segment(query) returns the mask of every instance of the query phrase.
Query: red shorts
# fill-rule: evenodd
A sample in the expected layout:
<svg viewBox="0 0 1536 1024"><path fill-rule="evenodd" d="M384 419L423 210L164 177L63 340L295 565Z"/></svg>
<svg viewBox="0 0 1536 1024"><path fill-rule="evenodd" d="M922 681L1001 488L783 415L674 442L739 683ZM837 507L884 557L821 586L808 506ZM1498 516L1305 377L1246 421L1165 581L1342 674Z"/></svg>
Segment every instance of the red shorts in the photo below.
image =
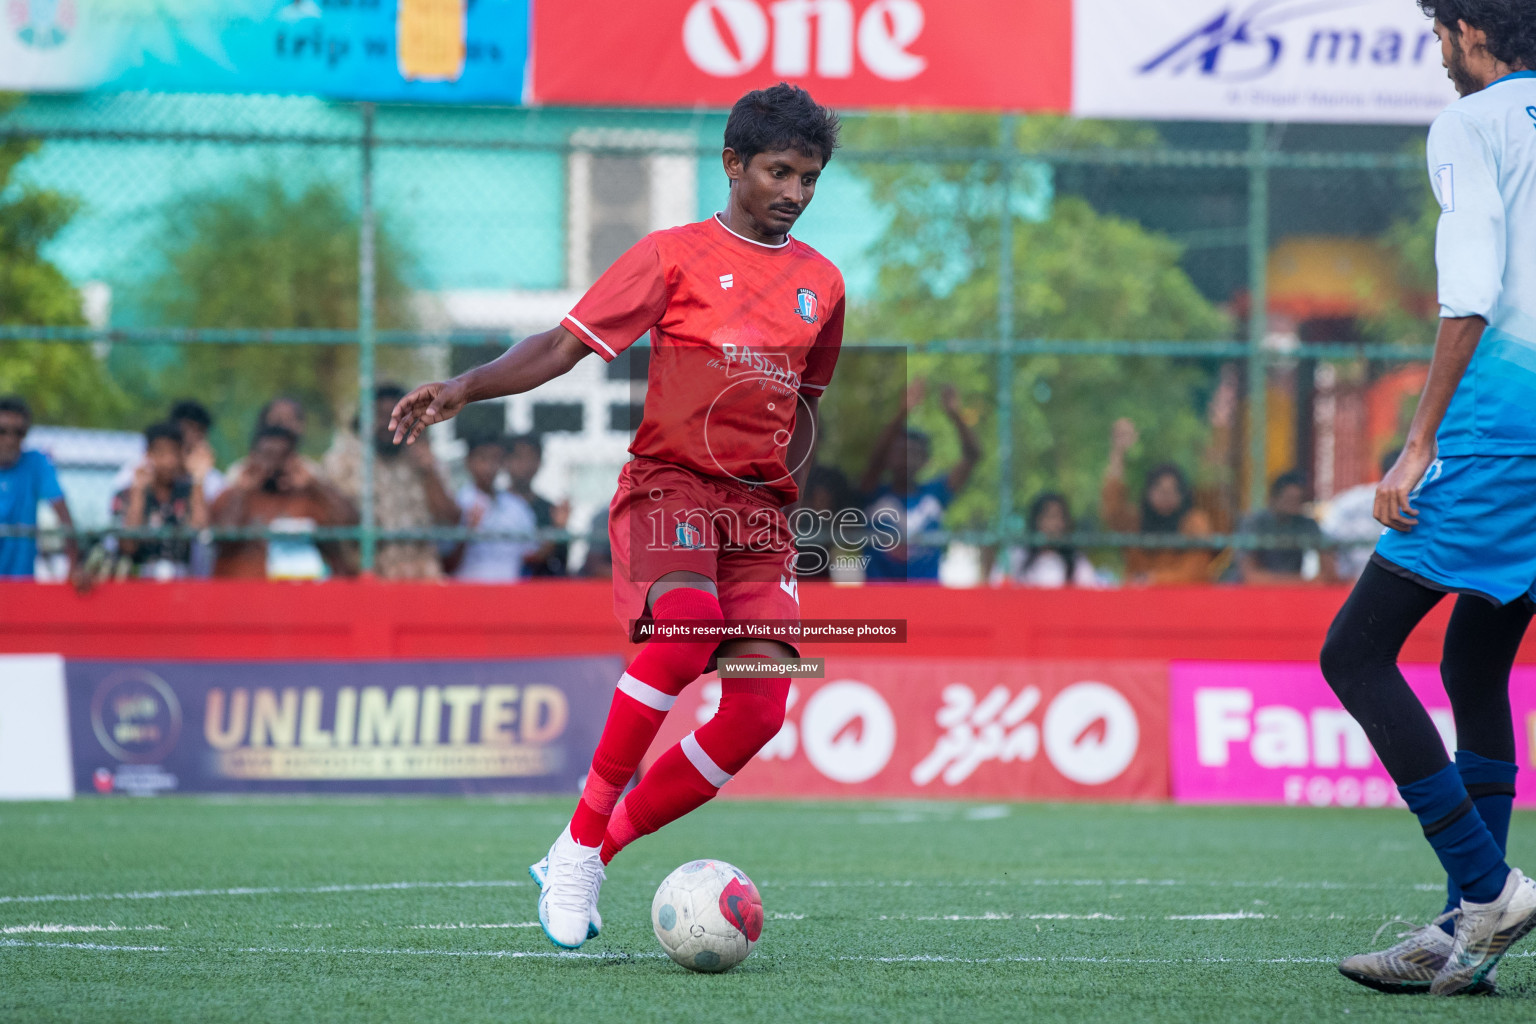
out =
<svg viewBox="0 0 1536 1024"><path fill-rule="evenodd" d="M650 586L666 573L683 570L699 573L714 581L725 620L762 619L799 620L800 614L794 564L796 551L787 519L776 499L755 496L748 485L707 477L670 463L638 456L623 467L610 508L609 530L612 549L615 613L633 642L641 642L634 624L649 618L646 602Z"/></svg>

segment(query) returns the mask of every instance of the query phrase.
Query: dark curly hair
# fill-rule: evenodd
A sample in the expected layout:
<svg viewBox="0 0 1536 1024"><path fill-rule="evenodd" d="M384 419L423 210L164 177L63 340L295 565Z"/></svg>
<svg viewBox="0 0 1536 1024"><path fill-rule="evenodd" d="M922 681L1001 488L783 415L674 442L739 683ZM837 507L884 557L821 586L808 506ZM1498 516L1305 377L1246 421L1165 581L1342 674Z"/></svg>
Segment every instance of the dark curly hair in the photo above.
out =
<svg viewBox="0 0 1536 1024"><path fill-rule="evenodd" d="M724 146L738 153L744 164L760 153L793 149L809 156L820 156L825 167L839 143L840 121L834 112L817 104L804 89L782 82L769 88L746 93L732 108L724 133Z"/></svg>
<svg viewBox="0 0 1536 1024"><path fill-rule="evenodd" d="M1488 51L1497 59L1509 66L1536 71L1536 0L1418 0L1419 7L1425 15L1438 21L1453 33L1457 33L1459 22L1464 21L1486 33Z"/></svg>

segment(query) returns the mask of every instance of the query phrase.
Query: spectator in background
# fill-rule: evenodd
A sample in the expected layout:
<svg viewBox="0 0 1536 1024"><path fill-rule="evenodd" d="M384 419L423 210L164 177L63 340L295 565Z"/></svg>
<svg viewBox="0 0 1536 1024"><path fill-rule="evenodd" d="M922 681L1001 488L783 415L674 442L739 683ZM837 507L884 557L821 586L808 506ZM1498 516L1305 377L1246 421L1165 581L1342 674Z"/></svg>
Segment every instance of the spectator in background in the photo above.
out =
<svg viewBox="0 0 1536 1024"><path fill-rule="evenodd" d="M312 474L297 453L297 436L283 427L269 426L259 428L239 476L234 477L211 509L211 521L217 527L233 528L264 527L295 532L319 527L345 526L357 523L356 508L334 487ZM330 573L345 574L348 570L340 544L333 542L242 540L219 542L214 574L218 578L267 579L323 578Z"/></svg>
<svg viewBox="0 0 1536 1024"><path fill-rule="evenodd" d="M455 498L462 513L462 524L471 529L493 532L527 534L526 540L498 539L470 540L457 548L452 556L452 575L457 580L479 582L513 582L523 577L525 557L539 546L534 537L537 526L533 510L522 497L495 487L506 456L506 442L500 438L484 438L471 443L464 463L471 480L462 487Z"/></svg>
<svg viewBox="0 0 1536 1024"><path fill-rule="evenodd" d="M894 514L901 541L889 551L871 544L865 576L870 580L937 581L944 547L913 541L924 533L941 528L946 508L965 487L980 457L981 448L961 410L955 388L946 385L942 393L942 406L959 437L962 457L948 472L919 483L919 477L931 455L931 439L919 430L903 429L910 415L926 397L926 380L917 377L907 389L902 411L887 424L876 442L859 487L862 492L873 496L869 508L872 518L883 511Z"/></svg>
<svg viewBox="0 0 1536 1024"><path fill-rule="evenodd" d="M181 431L188 470L195 476L206 466L202 476L201 491L205 507L209 509L225 487L225 476L216 468L216 456L207 437L214 421L206 407L197 401L188 399L176 402L171 408L170 419ZM189 574L195 578L211 577L215 553L213 545L205 540L194 540L190 547Z"/></svg>
<svg viewBox="0 0 1536 1024"><path fill-rule="evenodd" d="M1076 529L1065 495L1047 491L1037 496L1030 505L1027 528L1033 533L1045 535L1049 540L1045 545L1030 548L1010 547L993 569L990 581L993 586L1009 583L1024 586L1047 588L1059 588L1067 586L1096 587L1099 583L1096 571L1087 557L1075 548L1055 541L1071 534Z"/></svg>
<svg viewBox="0 0 1536 1024"><path fill-rule="evenodd" d="M258 412L255 429L259 431L262 427L275 426L288 430L297 438L298 446L302 449L307 425L307 412L298 398L284 395L276 397L268 401ZM325 476L321 466L300 453L296 457L303 461L308 472L317 477ZM231 465L226 474L231 478L236 477L243 468L244 458Z"/></svg>
<svg viewBox="0 0 1536 1024"><path fill-rule="evenodd" d="M302 403L298 398L288 395L280 395L268 401L258 413L258 422L262 425L280 426L291 431L302 445L307 427L307 413Z"/></svg>
<svg viewBox="0 0 1536 1024"><path fill-rule="evenodd" d="M1320 526L1325 537L1341 546L1335 553L1336 572L1341 581L1351 582L1359 578L1373 555L1376 542L1385 529L1374 517L1374 505L1377 483L1397 461L1401 449L1393 449L1382 458L1376 480L1346 489L1333 497L1320 519Z"/></svg>
<svg viewBox="0 0 1536 1024"><path fill-rule="evenodd" d="M1246 549L1239 552L1237 559L1242 581L1246 583L1276 585L1295 584L1303 581L1305 554L1309 551L1317 552L1320 564L1319 581L1329 583L1337 580L1333 552L1320 550L1324 540L1320 527L1304 510L1307 496L1305 479L1300 473L1292 471L1277 476L1270 486L1268 507L1251 513L1242 523L1241 532L1254 536L1295 538L1300 546Z"/></svg>
<svg viewBox="0 0 1536 1024"><path fill-rule="evenodd" d="M796 537L797 548L801 553L796 565L796 574L801 580L827 579L831 578L831 561L840 552L839 540L852 541L855 536L848 523L839 521L838 516L846 511L854 515L862 525L863 516L859 514L850 483L845 474L835 467L817 465L812 468L807 476L805 491L797 508L789 517L792 528L802 532Z"/></svg>
<svg viewBox="0 0 1536 1024"><path fill-rule="evenodd" d="M611 579L613 571L611 541L609 534L609 510L604 508L594 515L588 526L588 549L580 575L586 578L601 579Z"/></svg>
<svg viewBox="0 0 1536 1024"><path fill-rule="evenodd" d="M1108 528L1118 533L1173 534L1188 538L1206 537L1215 532L1212 511L1197 506L1195 496L1182 470L1173 464L1161 464L1147 473L1137 507L1131 505L1124 478L1125 454L1139 439L1133 422L1123 418L1114 424L1110 455L1101 492L1101 515ZM1184 584L1212 582L1220 569L1216 552L1206 548L1126 548L1125 571L1127 582L1142 584Z"/></svg>
<svg viewBox="0 0 1536 1024"><path fill-rule="evenodd" d="M172 404L165 422L175 426L183 439L183 446L189 463L206 461L210 468L205 478L204 498L210 507L224 487L224 475L215 468L216 459L207 439L213 422L211 414L203 404L191 399L182 399ZM117 472L111 483L114 495L131 487L136 473L144 463L142 459L124 464Z"/></svg>
<svg viewBox="0 0 1536 1024"><path fill-rule="evenodd" d="M1123 417L1112 425L1110 453L1101 491L1101 519L1109 530L1122 533L1169 534L1190 538L1206 537L1230 526L1231 497L1221 485L1196 492L1179 466L1166 463L1153 468L1145 478L1138 502L1133 506L1125 479L1125 456L1140 440L1134 422ZM1207 548L1127 548L1124 555L1125 581L1137 584L1187 584L1213 582L1229 562L1223 553ZM1206 473L1218 481L1224 480L1237 404L1238 375L1234 366L1224 368L1209 405L1210 440L1203 458Z"/></svg>
<svg viewBox="0 0 1536 1024"><path fill-rule="evenodd" d="M216 458L207 437L214 421L206 407L195 400L185 399L174 403L170 411L169 422L175 425L181 433L187 468L190 472L196 467L206 467L202 480L203 497L210 507L224 488L224 476L216 467Z"/></svg>
<svg viewBox="0 0 1536 1024"><path fill-rule="evenodd" d="M505 467L508 471L512 493L526 501L532 509L539 529L565 529L569 519L569 503L565 501L555 504L534 492L531 485L542 464L542 444L538 437L530 434L513 437L509 440ZM556 577L566 575L570 546L564 541L544 540L525 557L526 575L533 577Z"/></svg>
<svg viewBox="0 0 1536 1024"><path fill-rule="evenodd" d="M155 423L145 431L146 451L144 460L135 468L131 484L114 497L111 510L114 523L127 529L203 529L209 525L209 506L205 498L206 477L212 468L212 454L206 443L192 450L192 467L188 463L188 449L180 427L174 422ZM112 575L168 580L186 577L191 571L192 540L186 537L161 539L117 538L117 566Z"/></svg>
<svg viewBox="0 0 1536 1024"><path fill-rule="evenodd" d="M62 527L71 528L73 523L53 465L43 452L22 450L22 444L31 426L31 408L19 396L0 396L0 526L36 527L38 504L45 502L51 506ZM0 578L34 578L37 550L36 536L0 537ZM66 550L73 573L76 548L72 538L66 541Z"/></svg>
<svg viewBox="0 0 1536 1024"><path fill-rule="evenodd" d="M416 530L459 524L461 511L447 489L429 444L395 445L388 424L395 404L405 395L405 389L394 383L379 384L374 390L374 433L369 440L374 449L374 519L380 530ZM443 573L437 545L430 541L400 540L379 543L375 569L380 578L394 580L441 580ZM351 432L339 433L323 462L326 476L354 506L360 506L362 495L362 443L357 434L359 424L355 420Z"/></svg>

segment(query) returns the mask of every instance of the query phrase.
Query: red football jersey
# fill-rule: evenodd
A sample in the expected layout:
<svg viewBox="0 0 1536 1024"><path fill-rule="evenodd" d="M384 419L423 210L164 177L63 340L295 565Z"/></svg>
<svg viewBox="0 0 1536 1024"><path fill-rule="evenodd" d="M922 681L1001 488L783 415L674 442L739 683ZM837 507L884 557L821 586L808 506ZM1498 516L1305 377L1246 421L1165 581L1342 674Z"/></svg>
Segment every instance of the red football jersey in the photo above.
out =
<svg viewBox="0 0 1536 1024"><path fill-rule="evenodd" d="M612 264L561 323L607 361L651 331L652 349L644 414L629 452L681 465L702 474L764 487L787 505L798 496L786 456L802 394L819 396L831 381L842 338L846 294L841 275L828 259L795 238L772 247L742 238L716 218L648 235Z"/></svg>

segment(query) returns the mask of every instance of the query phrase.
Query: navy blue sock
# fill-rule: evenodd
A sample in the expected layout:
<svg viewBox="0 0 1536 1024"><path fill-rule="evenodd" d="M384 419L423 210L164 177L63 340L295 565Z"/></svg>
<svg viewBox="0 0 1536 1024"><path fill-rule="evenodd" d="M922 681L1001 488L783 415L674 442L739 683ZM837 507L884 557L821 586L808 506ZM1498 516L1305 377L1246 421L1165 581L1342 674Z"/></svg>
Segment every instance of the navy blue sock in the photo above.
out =
<svg viewBox="0 0 1536 1024"><path fill-rule="evenodd" d="M1455 765L1448 765L1432 775L1398 788L1409 808L1418 818L1425 834L1452 882L1456 884L1465 898L1477 903L1491 902L1500 894L1509 872L1498 844L1478 813Z"/></svg>
<svg viewBox="0 0 1536 1024"><path fill-rule="evenodd" d="M1456 754L1456 767L1475 808L1502 853L1506 851L1518 766L1512 763L1487 758L1470 751L1458 750ZM1459 907L1462 893L1456 883L1448 878L1446 912ZM1454 934L1454 922L1447 920L1440 927L1449 934Z"/></svg>

